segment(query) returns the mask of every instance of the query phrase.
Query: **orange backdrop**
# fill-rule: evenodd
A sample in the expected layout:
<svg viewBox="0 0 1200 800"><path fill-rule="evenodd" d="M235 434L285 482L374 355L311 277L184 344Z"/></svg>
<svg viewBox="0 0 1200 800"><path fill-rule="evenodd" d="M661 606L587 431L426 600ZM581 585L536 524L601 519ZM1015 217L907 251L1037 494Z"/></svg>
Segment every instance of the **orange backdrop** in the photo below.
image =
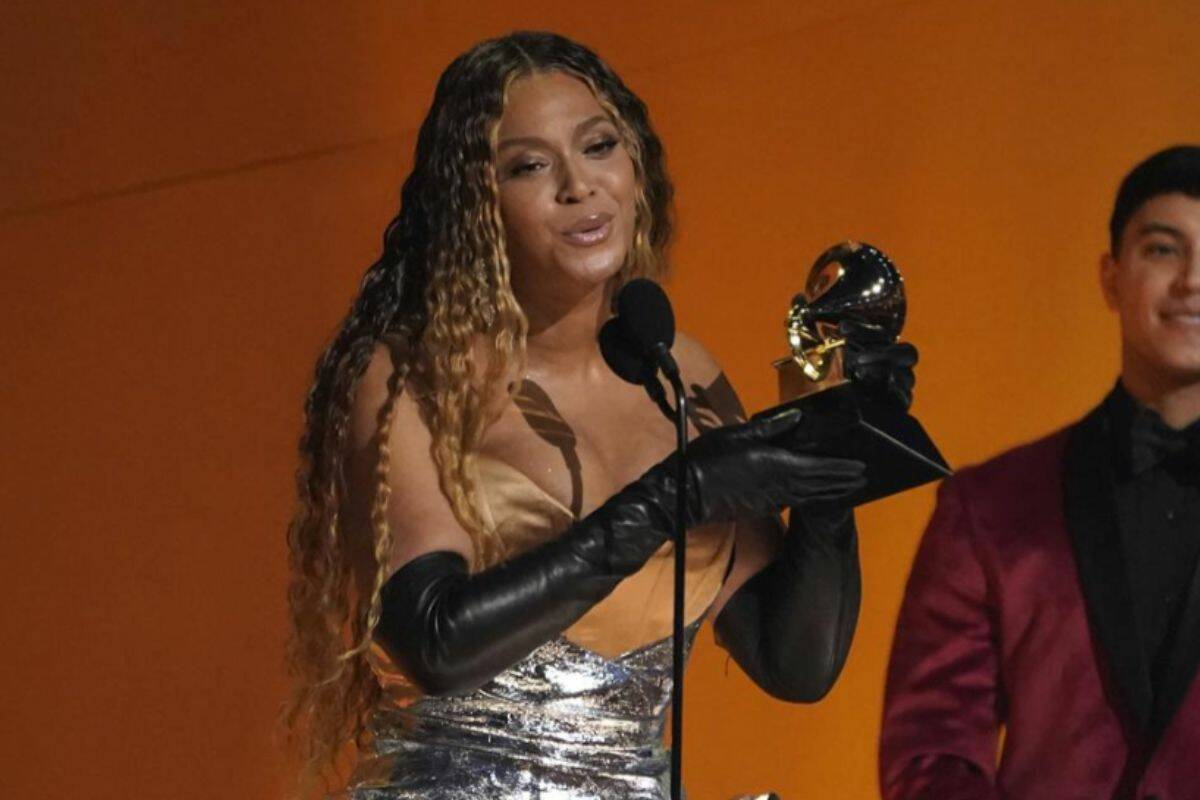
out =
<svg viewBox="0 0 1200 800"><path fill-rule="evenodd" d="M678 186L679 234L670 289L683 324L720 358L751 409L773 402L771 359L783 354L782 315L813 257L830 242L856 236L884 248L904 270L910 295L909 338L922 348L916 409L953 463L967 463L1077 417L1106 390L1116 371L1115 325L1101 304L1094 274L1115 182L1135 160L1163 145L1199 137L1200 4L1177 2L889 0L711 3L418 2L12 2L0 12L0 362L3 636L0 796L164 799L277 798L283 773L271 726L283 693L284 543L302 398L316 354L344 310L395 206L417 127L441 67L475 40L519 27L552 28L595 46L649 103ZM790 707L760 695L705 635L690 669L686 773L696 800L772 788L787 797L876 798L874 758L887 649L909 562L933 498L930 488L868 506L860 515L866 598L847 671L830 697L815 707Z"/></svg>

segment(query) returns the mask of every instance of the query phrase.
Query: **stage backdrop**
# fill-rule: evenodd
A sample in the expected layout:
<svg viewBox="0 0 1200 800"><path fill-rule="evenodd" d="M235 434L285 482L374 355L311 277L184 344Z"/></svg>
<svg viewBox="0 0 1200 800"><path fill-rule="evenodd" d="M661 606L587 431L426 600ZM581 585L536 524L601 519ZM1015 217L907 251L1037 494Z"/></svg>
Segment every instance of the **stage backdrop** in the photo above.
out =
<svg viewBox="0 0 1200 800"><path fill-rule="evenodd" d="M1122 172L1154 148L1200 137L1200 7L1192 0L740 2L343 2L6 2L0 13L0 446L3 720L0 796L195 800L279 797L284 775L272 724L283 694L284 548L301 405L315 358L376 254L439 70L474 40L523 27L554 29L596 47L650 105L678 190L678 232L670 290L682 324L720 358L751 410L774 401L771 360L783 353L782 318L813 257L834 240L857 237L882 247L905 271L911 306L906 336L921 347L916 410L956 465L975 461L1075 419L1104 393L1116 374L1116 332L1095 284L1111 197ZM827 700L808 708L768 700L703 636L688 676L686 775L696 800L774 789L787 798L872 798L884 668L903 583L934 494L929 488L867 507L860 516L865 593L861 621L845 675Z"/></svg>

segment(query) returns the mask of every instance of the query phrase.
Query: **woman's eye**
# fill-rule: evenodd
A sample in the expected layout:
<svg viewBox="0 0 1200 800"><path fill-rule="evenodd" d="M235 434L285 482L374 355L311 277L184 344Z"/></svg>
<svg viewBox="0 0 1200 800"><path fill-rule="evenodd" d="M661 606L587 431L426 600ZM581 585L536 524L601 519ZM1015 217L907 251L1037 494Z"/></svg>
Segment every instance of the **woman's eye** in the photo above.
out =
<svg viewBox="0 0 1200 800"><path fill-rule="evenodd" d="M598 156L606 155L614 149L618 143L617 139L613 137L607 137L585 147L585 153L589 155Z"/></svg>
<svg viewBox="0 0 1200 800"><path fill-rule="evenodd" d="M519 162L509 169L510 176L517 176L531 174L538 171L544 166L544 162L533 160Z"/></svg>

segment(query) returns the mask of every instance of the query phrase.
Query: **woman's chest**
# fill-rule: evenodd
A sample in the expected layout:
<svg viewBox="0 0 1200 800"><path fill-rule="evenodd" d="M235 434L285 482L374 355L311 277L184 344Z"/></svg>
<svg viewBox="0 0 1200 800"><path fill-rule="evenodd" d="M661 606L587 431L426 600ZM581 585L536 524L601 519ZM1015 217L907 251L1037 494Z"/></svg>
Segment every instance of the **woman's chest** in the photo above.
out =
<svg viewBox="0 0 1200 800"><path fill-rule="evenodd" d="M634 395L611 386L591 392L554 392L527 380L488 430L480 446L480 457L499 461L519 473L576 516L583 516L671 453L675 444L674 428L636 387Z"/></svg>

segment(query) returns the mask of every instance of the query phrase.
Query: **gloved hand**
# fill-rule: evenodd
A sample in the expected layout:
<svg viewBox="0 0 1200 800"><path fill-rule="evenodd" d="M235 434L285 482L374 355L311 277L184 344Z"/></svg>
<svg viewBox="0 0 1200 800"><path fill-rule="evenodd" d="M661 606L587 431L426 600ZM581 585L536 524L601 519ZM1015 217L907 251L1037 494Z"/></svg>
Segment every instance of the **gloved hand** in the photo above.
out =
<svg viewBox="0 0 1200 800"><path fill-rule="evenodd" d="M560 537L472 575L464 559L454 552L436 551L419 556L400 568L383 586L381 617L375 637L425 690L433 695L476 688L567 628L641 566L673 534L676 510L676 462L673 454L565 531ZM863 483L861 462L805 454L790 438L801 420L801 412L792 411L706 432L689 444L689 479L685 509L687 526L777 512L782 506L834 499L859 489Z"/></svg>
<svg viewBox="0 0 1200 800"><path fill-rule="evenodd" d="M839 325L839 333L846 339L844 369L847 376L868 393L906 409L911 406L915 376L913 368L918 361L918 351L911 343L894 343L876 327L853 320L844 320Z"/></svg>
<svg viewBox="0 0 1200 800"><path fill-rule="evenodd" d="M688 444L689 479L686 527L778 512L782 507L836 499L861 487L864 465L857 461L816 454L817 440L808 433L823 424L823 420L793 408L780 413L710 430ZM674 482L676 456L672 455L629 488L648 481L660 492L674 492L664 481Z"/></svg>

